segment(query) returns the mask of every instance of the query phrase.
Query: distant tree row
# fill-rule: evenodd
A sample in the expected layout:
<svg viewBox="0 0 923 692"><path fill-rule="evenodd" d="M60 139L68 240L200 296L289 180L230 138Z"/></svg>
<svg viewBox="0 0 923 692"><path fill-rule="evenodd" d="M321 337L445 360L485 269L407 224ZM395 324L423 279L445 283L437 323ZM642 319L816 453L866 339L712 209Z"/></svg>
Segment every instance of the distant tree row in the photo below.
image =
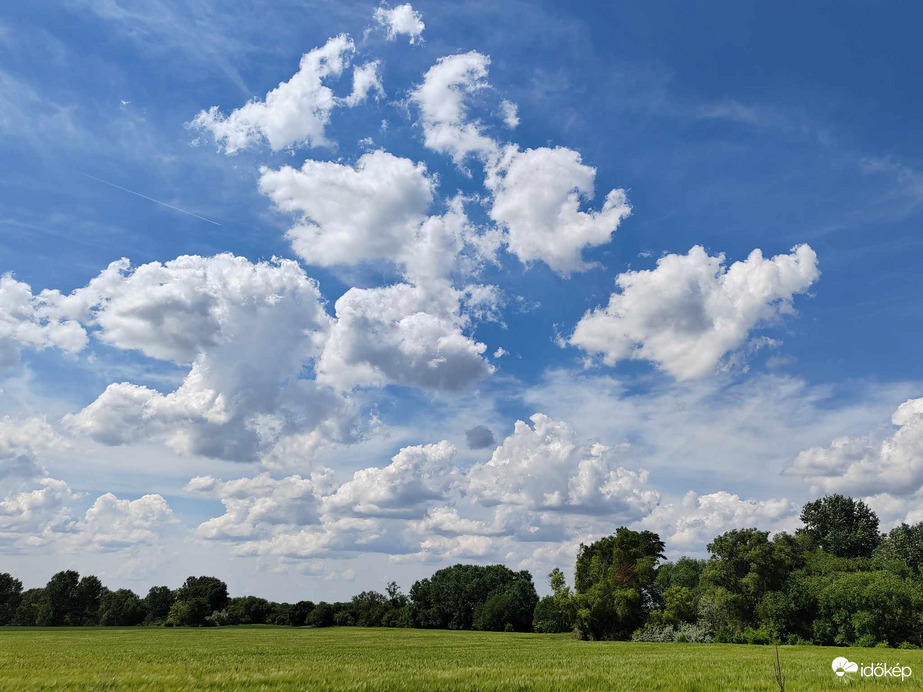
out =
<svg viewBox="0 0 923 692"><path fill-rule="evenodd" d="M431 578L418 581L413 586L410 597L401 593L396 583L388 583L386 595L371 590L360 593L347 602L315 602L280 603L253 596L229 598L226 582L211 576L190 577L176 590L161 586L152 587L144 598L127 589L109 590L94 576L82 576L71 570L55 573L45 587L23 591L21 581L6 573L0 573L0 625L33 626L132 626L136 625L189 626L255 625L260 624L299 626L431 627L435 628L531 631L533 612L538 598L529 572L514 572L501 565L485 566L457 565L436 572Z"/></svg>
<svg viewBox="0 0 923 692"><path fill-rule="evenodd" d="M500 631L573 632L585 639L626 639L662 641L765 643L778 642L832 645L920 647L923 643L923 524L899 526L885 535L879 533L877 516L862 502L836 494L805 505L800 516L804 525L792 535L743 527L718 535L707 547L711 557L664 562L664 544L656 533L619 527L614 534L579 548L572 590L560 568L549 575L552 594L539 600L530 573L501 566L454 565L414 583L407 596L391 581L385 594L366 590L346 602L277 603L253 596L230 598L225 582L212 576L190 577L177 589L155 586L143 598L128 589L108 590L98 578L67 571L56 573L45 587L23 591L21 581L0 573L0 625L41 626L123 625L208 626L255 624L325 627L333 626L408 627Z"/></svg>

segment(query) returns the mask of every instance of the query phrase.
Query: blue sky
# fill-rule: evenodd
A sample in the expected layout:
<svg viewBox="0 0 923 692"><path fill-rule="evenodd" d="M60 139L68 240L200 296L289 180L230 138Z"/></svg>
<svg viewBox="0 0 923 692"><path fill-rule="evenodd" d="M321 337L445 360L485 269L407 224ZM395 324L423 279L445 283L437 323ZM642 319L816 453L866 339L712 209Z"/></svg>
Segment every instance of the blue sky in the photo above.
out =
<svg viewBox="0 0 923 692"><path fill-rule="evenodd" d="M225 576L235 592L335 598L393 577L405 584L451 561L501 561L543 573L572 564L574 544L626 524L660 530L673 554L699 554L710 536L739 524L791 529L802 501L831 490L868 498L886 523L912 519L923 479L919 355L923 306L920 223L923 200L916 7L913 3L714 3L706 9L686 3L422 3L411 7L353 3L232 4L74 0L9 7L0 18L0 203L0 272L10 273L0 297L0 491L0 549L22 579L38 584L57 568L96 569L112 582L139 588L206 570ZM298 73L300 59L343 33L352 38L334 53L344 64L309 87L294 79L284 108L266 95ZM465 431L489 428L494 442L471 450ZM622 191L631 214L606 211L608 191ZM455 82L428 70L467 61ZM354 74L372 63L370 88L353 90ZM441 245L417 245L429 223ZM322 123L309 137L301 127L319 114ZM244 137L236 152L222 135ZM215 106L218 119L195 119ZM124 256L131 264L103 271Z"/></svg>

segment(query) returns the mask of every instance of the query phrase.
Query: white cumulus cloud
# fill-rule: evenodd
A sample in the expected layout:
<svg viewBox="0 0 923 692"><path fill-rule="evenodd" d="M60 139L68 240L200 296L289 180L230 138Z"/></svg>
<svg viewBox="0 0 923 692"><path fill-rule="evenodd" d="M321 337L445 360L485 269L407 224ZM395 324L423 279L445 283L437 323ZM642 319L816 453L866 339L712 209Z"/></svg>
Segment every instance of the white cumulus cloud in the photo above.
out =
<svg viewBox="0 0 923 692"><path fill-rule="evenodd" d="M689 491L679 504L663 504L655 508L649 515L639 522L639 527L657 531L670 549L702 548L716 536L732 529L756 527L764 529L790 528L780 523L795 521L796 507L787 499L745 500L736 495L723 491L702 495Z"/></svg>
<svg viewBox="0 0 923 692"><path fill-rule="evenodd" d="M442 57L426 72L422 83L411 93L411 100L420 107L425 146L437 152L448 155L460 166L471 153L485 158L496 154L497 144L484 133L480 122L469 120L466 99L478 91L488 88L487 77L490 57L472 50L467 53Z"/></svg>
<svg viewBox="0 0 923 692"><path fill-rule="evenodd" d="M484 356L486 345L476 341L464 332L469 320L461 310L460 293L444 284L431 288L402 283L384 287L364 289L352 288L335 302L336 320L317 366L317 381L343 389L359 386L394 384L437 390L459 390L490 374L493 369Z"/></svg>
<svg viewBox="0 0 923 692"><path fill-rule="evenodd" d="M421 13L413 9L412 5L407 3L390 8L385 6L378 7L375 11L374 18L379 25L385 29L388 40L393 40L402 35L408 36L410 45L422 41L422 33L425 27Z"/></svg>
<svg viewBox="0 0 923 692"><path fill-rule="evenodd" d="M726 355L744 345L751 331L793 312L792 300L795 295L806 292L819 276L816 253L807 245L799 245L788 254L765 258L759 250L754 250L747 259L726 267L724 254L709 256L701 246L695 246L685 255L669 255L659 258L656 269L621 273L616 279L619 291L611 295L609 305L586 312L570 338L570 344L602 357L608 365L628 358L650 361L677 379L683 380L702 377L714 371Z"/></svg>
<svg viewBox="0 0 923 692"><path fill-rule="evenodd" d="M883 439L877 439L873 436L836 438L828 447L815 447L801 451L785 470L784 474L807 479L815 492L833 492L869 495L884 494L905 497L923 490L923 398L908 400L895 410L890 421L895 428Z"/></svg>
<svg viewBox="0 0 923 692"><path fill-rule="evenodd" d="M467 494L477 501L488 506L511 505L527 509L578 514L605 514L626 519L638 519L659 503L659 494L648 485L646 470L633 471L617 465L620 449L614 449L601 444L587 444L578 439L576 432L566 422L553 420L540 412L529 418L533 425L517 420L513 433L494 451L490 460L473 466L468 473Z"/></svg>
<svg viewBox="0 0 923 692"><path fill-rule="evenodd" d="M600 211L580 211L581 201L593 197L596 169L583 164L579 152L562 147L519 150L515 145L506 148L499 160L489 167L486 185L494 194L489 216L506 230L509 250L523 262L542 261L555 271L564 275L590 267L581 256L583 249L608 243L620 222L632 212L623 189L609 191Z"/></svg>
<svg viewBox="0 0 923 692"><path fill-rule="evenodd" d="M342 34L331 39L323 46L302 55L298 72L287 81L281 83L261 100L254 100L224 116L217 106L199 112L190 124L194 127L211 132L216 142L224 147L226 153L232 154L265 138L274 152L296 144L314 147L329 145L325 132L331 111L340 104L332 90L325 83L326 79L340 76L349 63L355 49L352 38ZM360 84L367 83L368 74L360 77ZM356 102L362 100L354 89ZM364 87L367 94L369 86Z"/></svg>
<svg viewBox="0 0 923 692"><path fill-rule="evenodd" d="M324 503L325 510L334 513L350 513L358 516L414 518L421 517L428 503L442 499L452 482L455 447L446 440L433 444L404 447L392 458L391 463L382 468L366 468L355 472L352 479L342 484Z"/></svg>

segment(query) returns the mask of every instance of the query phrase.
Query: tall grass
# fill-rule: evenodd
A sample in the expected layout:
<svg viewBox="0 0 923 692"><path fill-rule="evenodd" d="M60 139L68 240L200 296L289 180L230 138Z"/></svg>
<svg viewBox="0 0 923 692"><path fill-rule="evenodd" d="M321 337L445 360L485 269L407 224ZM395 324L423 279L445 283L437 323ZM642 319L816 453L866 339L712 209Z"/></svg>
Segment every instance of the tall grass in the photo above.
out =
<svg viewBox="0 0 923 692"><path fill-rule="evenodd" d="M202 629L107 629L0 629L0 690L74 689L184 690L188 689L233 690L277 689L282 690L607 690L631 692L654 690L778 690L773 674L775 655L773 647L629 642L584 642L560 635L347 628L305 629L259 627ZM839 688L830 664L837 655L859 662L888 662L911 666L923 681L923 652L873 649L838 649L806 646L778 648L788 690L826 690ZM860 681L861 687L919 688L915 676L904 682L889 680Z"/></svg>

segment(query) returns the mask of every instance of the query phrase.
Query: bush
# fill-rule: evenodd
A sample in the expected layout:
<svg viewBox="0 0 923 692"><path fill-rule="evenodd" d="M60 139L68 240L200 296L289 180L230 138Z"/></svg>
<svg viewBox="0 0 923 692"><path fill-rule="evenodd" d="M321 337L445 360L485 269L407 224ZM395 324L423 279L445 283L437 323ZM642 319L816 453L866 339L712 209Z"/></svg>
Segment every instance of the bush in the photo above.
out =
<svg viewBox="0 0 923 692"><path fill-rule="evenodd" d="M709 643L714 640L705 627L696 623L684 623L676 627L669 625L648 624L632 633L631 641L639 642L667 642L690 643Z"/></svg>
<svg viewBox="0 0 923 692"><path fill-rule="evenodd" d="M739 642L754 645L768 645L774 643L774 638L770 633L762 629L749 627L744 629L739 636Z"/></svg>

